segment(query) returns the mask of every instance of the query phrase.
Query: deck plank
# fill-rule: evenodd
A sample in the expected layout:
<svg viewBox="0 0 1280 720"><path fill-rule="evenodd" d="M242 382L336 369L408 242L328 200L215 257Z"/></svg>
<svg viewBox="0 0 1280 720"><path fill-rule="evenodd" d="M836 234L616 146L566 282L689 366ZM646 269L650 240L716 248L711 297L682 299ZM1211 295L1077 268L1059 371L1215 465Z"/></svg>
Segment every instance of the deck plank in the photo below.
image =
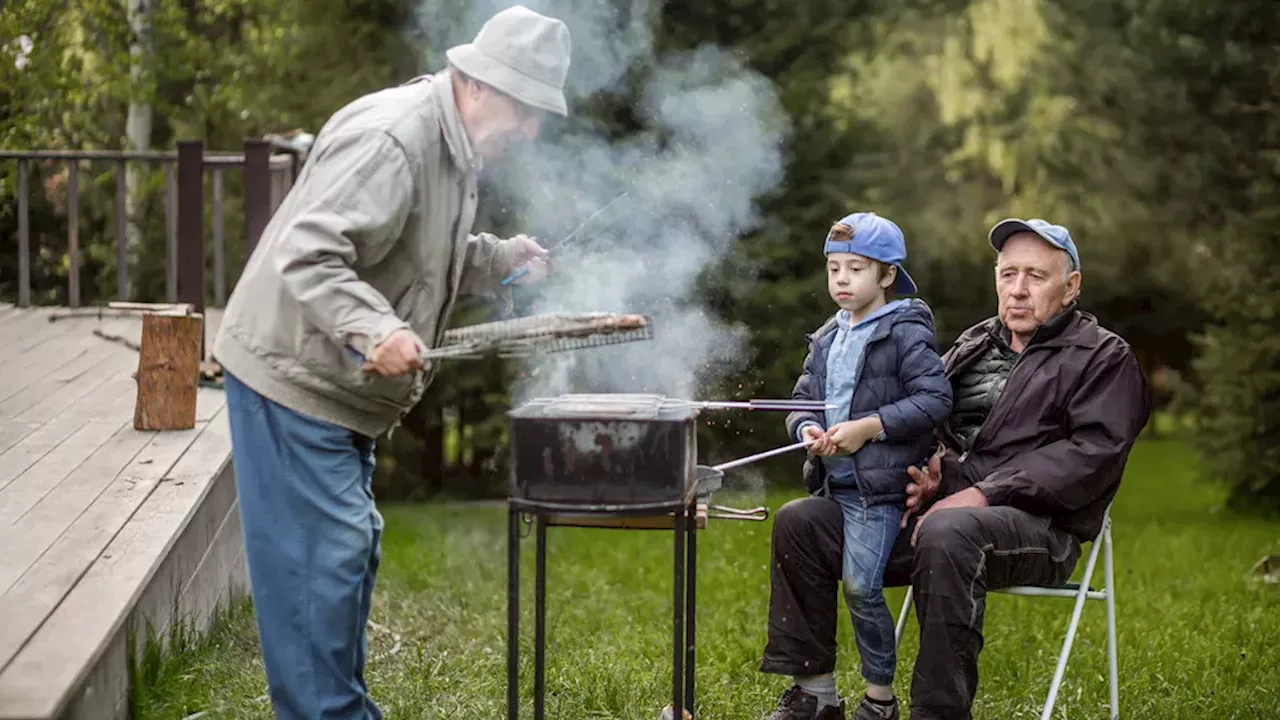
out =
<svg viewBox="0 0 1280 720"><path fill-rule="evenodd" d="M77 389L87 389L83 394L71 389L58 395L42 397L22 411L20 418L0 419L0 465L4 464L4 454L42 428L46 423L70 412L78 416L72 420L81 420L102 409L94 400L104 389L104 385L127 371L133 360L126 347L113 348L99 367L99 372L92 377L80 379ZM50 359L38 359L25 368L14 369L14 363L0 364L0 397L17 405L28 405L13 396L19 395L17 388L31 372L40 372L40 368L50 363ZM0 487L15 476L11 468L0 468ZM61 378L65 368L65 363L54 370L54 377ZM114 331L123 331L119 325L108 325ZM67 395L74 395L73 402L68 402ZM97 337L92 339L108 346ZM77 358L68 357L68 364ZM74 427L66 431L74 433ZM18 471L26 469L25 464ZM82 338L81 342L91 342ZM95 351L95 346L87 345Z"/></svg>
<svg viewBox="0 0 1280 720"><path fill-rule="evenodd" d="M42 423L7 420L0 422L0 455L27 437L33 432L41 427Z"/></svg>
<svg viewBox="0 0 1280 720"><path fill-rule="evenodd" d="M11 358L31 351L43 343L50 341L67 331L67 326L58 322L48 322L55 308L38 308L24 311L22 318L6 325L3 329L4 342L0 344L0 363L6 362Z"/></svg>
<svg viewBox="0 0 1280 720"><path fill-rule="evenodd" d="M85 395L118 373L130 373L130 367L136 367L137 353L127 348L103 341L92 336L89 330L84 330L87 339L69 338L60 343L71 354L76 348L85 350L56 371L37 376L24 388L0 402L0 419L12 419L46 421L63 408L73 405ZM116 327L127 328L127 325L112 325ZM93 341L97 341L98 347L94 347Z"/></svg>
<svg viewBox="0 0 1280 720"><path fill-rule="evenodd" d="M186 452L52 614L0 674L0 718L49 717L58 712L121 627L167 553L182 531L209 487L230 461L230 431L224 409L203 428Z"/></svg>
<svg viewBox="0 0 1280 720"><path fill-rule="evenodd" d="M126 376L116 376L95 388L93 393L73 408L67 408L0 454L0 503L3 503L6 487L33 466L51 454L60 452L67 440L93 418L120 417L131 409L135 399L135 387L132 379Z"/></svg>
<svg viewBox="0 0 1280 720"><path fill-rule="evenodd" d="M0 327L0 336L9 341L19 337L14 331L20 329L27 331L49 324L47 319L56 308L46 307L32 307L23 309L16 309L2 319L3 323Z"/></svg>
<svg viewBox="0 0 1280 720"><path fill-rule="evenodd" d="M23 311L12 304L0 304L0 328L3 328L5 323L18 318L22 315Z"/></svg>
<svg viewBox="0 0 1280 720"><path fill-rule="evenodd" d="M61 486L79 473L87 463L91 472L98 470L99 455L105 450L109 452L121 443L138 445L133 452L140 450L147 438L132 439L123 433L131 424L116 420L90 420L68 439L60 451L48 454L0 490L0 547L6 547L6 553L0 556L0 593L5 589L4 579L5 555L12 557L15 549L21 552L34 538L16 536L17 530L14 526L49 496L65 497L66 488ZM58 517L50 518L46 512L43 519L57 522Z"/></svg>
<svg viewBox="0 0 1280 720"><path fill-rule="evenodd" d="M111 481L104 492L73 522L8 591L0 594L0 617L6 617L6 624L0 628L0 670L5 666L58 605L110 543L186 451L208 422L203 420L193 430L158 433L134 433L147 438L147 442ZM226 399L220 391L202 388L198 404L206 418L221 411Z"/></svg>
<svg viewBox="0 0 1280 720"><path fill-rule="evenodd" d="M137 344L141 335L142 316L48 318L66 308L19 309L0 303L0 549L0 718L52 717L58 712L76 713L118 697L125 668L121 647L124 623L141 617L167 627L178 605L184 613L205 614L229 586L243 585L243 559L229 469L231 453L224 395L220 389L199 389L196 428L184 432L139 432L132 429L138 355L132 348L94 335L95 328ZM206 350L211 349L222 315L213 309L205 315Z"/></svg>
<svg viewBox="0 0 1280 720"><path fill-rule="evenodd" d="M106 356L106 341L93 335L93 327L77 328L68 327L56 342L45 343L30 353L11 358L0 365L0 404L44 378L67 375L65 368L86 358ZM108 327L116 328L114 323Z"/></svg>

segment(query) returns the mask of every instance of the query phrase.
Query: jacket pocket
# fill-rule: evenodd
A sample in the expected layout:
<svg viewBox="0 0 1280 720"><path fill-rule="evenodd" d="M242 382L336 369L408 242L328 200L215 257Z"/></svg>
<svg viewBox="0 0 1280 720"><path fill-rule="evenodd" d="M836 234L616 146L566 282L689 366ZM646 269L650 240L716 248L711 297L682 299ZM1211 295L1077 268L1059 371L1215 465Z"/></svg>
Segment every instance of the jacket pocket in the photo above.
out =
<svg viewBox="0 0 1280 720"><path fill-rule="evenodd" d="M396 377L386 377L362 370L362 362L356 355L336 345L328 336L316 331L308 331L303 339L299 355L301 364L321 379L359 397L381 404L402 408L408 407L412 402L418 379L416 374L409 374Z"/></svg>

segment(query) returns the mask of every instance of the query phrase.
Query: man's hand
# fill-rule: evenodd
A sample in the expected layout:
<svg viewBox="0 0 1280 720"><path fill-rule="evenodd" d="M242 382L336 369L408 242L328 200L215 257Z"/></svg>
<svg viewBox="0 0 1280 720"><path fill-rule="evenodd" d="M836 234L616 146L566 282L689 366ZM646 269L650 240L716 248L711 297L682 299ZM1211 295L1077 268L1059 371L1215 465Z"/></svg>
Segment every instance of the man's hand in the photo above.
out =
<svg viewBox="0 0 1280 720"><path fill-rule="evenodd" d="M827 437L836 447L839 451L849 454L855 453L880 432L880 424L877 417L867 417L852 421L841 422L831 428L827 433Z"/></svg>
<svg viewBox="0 0 1280 720"><path fill-rule="evenodd" d="M808 447L808 451L815 455L826 457L834 455L836 451L836 447L821 428L816 425L808 425L803 428L802 435L805 440L814 440L815 442Z"/></svg>
<svg viewBox="0 0 1280 720"><path fill-rule="evenodd" d="M375 372L386 377L396 377L423 369L424 365L420 357L423 349L412 332L404 328L394 332L381 343L375 347L363 366L364 372Z"/></svg>
<svg viewBox="0 0 1280 720"><path fill-rule="evenodd" d="M916 513L936 494L941 482L941 458L945 450L940 447L930 459L924 469L908 466L907 471L911 480L906 487L907 499L905 504L907 510L902 519L902 527L905 528L910 515Z"/></svg>
<svg viewBox="0 0 1280 720"><path fill-rule="evenodd" d="M507 241L513 244L512 265L503 272L504 277L527 265L527 271L524 275L513 282L519 285L533 284L542 280L552 271L552 264L546 250L532 238L522 234L512 237Z"/></svg>
<svg viewBox="0 0 1280 720"><path fill-rule="evenodd" d="M940 500L921 516L912 534L911 543L914 548L921 527L930 515L941 510L970 507L988 507L989 503L981 490L975 487L970 487Z"/></svg>

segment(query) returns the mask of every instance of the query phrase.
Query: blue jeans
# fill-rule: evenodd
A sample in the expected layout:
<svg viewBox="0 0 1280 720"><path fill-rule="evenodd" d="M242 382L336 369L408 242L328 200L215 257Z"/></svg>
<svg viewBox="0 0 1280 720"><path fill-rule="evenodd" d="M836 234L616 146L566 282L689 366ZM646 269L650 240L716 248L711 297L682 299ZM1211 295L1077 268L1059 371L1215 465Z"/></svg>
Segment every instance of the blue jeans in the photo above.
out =
<svg viewBox="0 0 1280 720"><path fill-rule="evenodd" d="M382 519L375 507L371 487L374 464L374 439L295 412L261 396L228 373L224 377L233 449L233 457L250 581L271 702L280 720L380 720L383 714L370 698L363 676L367 650L365 633L380 555Z"/></svg>
<svg viewBox="0 0 1280 720"><path fill-rule="evenodd" d="M903 509L895 504L866 505L857 490L840 488L832 490L832 497L841 505L844 533L842 584L845 600L850 612L861 663L861 675L872 685L892 685L896 663L895 623L883 595L884 572L899 530Z"/></svg>

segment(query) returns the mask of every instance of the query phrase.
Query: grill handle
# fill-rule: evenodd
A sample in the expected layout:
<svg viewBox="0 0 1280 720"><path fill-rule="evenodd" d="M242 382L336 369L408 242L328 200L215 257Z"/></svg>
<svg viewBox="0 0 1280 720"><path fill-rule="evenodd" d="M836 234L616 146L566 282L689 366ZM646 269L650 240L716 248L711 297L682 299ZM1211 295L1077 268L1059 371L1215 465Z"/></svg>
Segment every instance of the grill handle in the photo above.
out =
<svg viewBox="0 0 1280 720"><path fill-rule="evenodd" d="M769 512L768 508L763 506L747 510L740 509L719 505L708 505L708 511L714 510L719 512L708 512L708 518L762 522L769 518Z"/></svg>

